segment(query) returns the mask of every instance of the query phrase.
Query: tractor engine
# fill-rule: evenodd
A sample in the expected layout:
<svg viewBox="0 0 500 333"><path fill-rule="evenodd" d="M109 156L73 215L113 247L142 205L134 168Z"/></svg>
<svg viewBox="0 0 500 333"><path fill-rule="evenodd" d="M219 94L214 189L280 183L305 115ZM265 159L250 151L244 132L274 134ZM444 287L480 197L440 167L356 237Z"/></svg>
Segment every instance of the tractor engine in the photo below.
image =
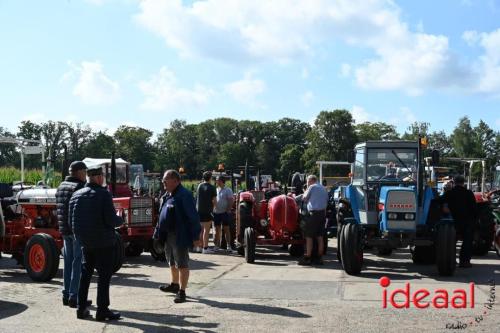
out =
<svg viewBox="0 0 500 333"><path fill-rule="evenodd" d="M56 196L55 198L56 189L42 189L31 189L20 191L17 195L17 202L18 206L15 213L22 214L29 218L31 227L38 228L48 228L57 230L58 227L56 205Z"/></svg>

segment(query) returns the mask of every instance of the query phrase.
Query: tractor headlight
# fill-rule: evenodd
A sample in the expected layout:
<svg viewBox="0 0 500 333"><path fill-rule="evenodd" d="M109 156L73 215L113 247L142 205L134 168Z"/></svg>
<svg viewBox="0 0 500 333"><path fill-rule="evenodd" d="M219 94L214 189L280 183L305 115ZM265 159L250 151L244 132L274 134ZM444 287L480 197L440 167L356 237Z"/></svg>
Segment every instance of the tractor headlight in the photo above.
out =
<svg viewBox="0 0 500 333"><path fill-rule="evenodd" d="M397 213L388 213L388 219L392 220L396 220L397 218Z"/></svg>
<svg viewBox="0 0 500 333"><path fill-rule="evenodd" d="M405 213L404 215L404 219L407 220L414 220L415 218L415 214L411 213Z"/></svg>
<svg viewBox="0 0 500 333"><path fill-rule="evenodd" d="M268 225L268 221L266 219L262 219L261 218L260 223L262 227L267 227Z"/></svg>

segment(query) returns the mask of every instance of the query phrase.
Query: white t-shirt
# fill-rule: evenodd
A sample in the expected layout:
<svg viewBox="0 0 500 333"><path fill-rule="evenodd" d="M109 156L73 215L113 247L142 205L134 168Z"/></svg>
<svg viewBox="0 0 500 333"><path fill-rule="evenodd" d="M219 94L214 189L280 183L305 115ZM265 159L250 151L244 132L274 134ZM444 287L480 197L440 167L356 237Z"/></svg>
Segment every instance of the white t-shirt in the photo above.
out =
<svg viewBox="0 0 500 333"><path fill-rule="evenodd" d="M217 195L216 204L214 208L214 213L220 214L223 213L227 212L231 207L228 206L233 198L233 193L231 189L227 187L221 188L217 187Z"/></svg>

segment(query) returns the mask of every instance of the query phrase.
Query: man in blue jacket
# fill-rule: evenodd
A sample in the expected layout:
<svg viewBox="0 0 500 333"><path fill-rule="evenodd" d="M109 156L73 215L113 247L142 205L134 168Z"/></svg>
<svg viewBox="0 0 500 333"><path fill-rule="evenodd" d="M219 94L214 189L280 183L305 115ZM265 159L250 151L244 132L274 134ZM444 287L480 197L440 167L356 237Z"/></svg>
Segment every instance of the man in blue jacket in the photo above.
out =
<svg viewBox="0 0 500 333"><path fill-rule="evenodd" d="M192 193L181 185L181 179L179 173L174 170L167 170L164 175L162 181L167 192L162 198L159 221L155 229L154 238L164 242L166 258L169 263L171 272L171 284L160 286L160 290L164 292L171 292L176 293L174 303L181 303L186 301L186 295L185 291L187 287L189 276L189 248L193 246L201 246L200 237L201 226L199 216L196 210L194 199Z"/></svg>
<svg viewBox="0 0 500 333"><path fill-rule="evenodd" d="M86 303L89 286L95 268L99 275L97 291L97 308L96 321L115 320L120 318L120 313L109 310L109 287L115 260L115 244L116 240L115 229L123 223L122 219L116 215L111 194L102 186L104 178L101 165L87 168L88 183L84 187L73 194L69 204L69 215L75 237L82 246L83 264L78 295L77 318L84 319L90 316Z"/></svg>

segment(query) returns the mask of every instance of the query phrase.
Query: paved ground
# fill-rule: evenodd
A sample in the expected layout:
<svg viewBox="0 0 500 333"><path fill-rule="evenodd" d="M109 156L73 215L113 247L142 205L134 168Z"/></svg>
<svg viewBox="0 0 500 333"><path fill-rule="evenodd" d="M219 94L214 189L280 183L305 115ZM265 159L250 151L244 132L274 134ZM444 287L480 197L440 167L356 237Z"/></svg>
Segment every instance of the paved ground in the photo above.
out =
<svg viewBox="0 0 500 333"><path fill-rule="evenodd" d="M330 252L323 267L300 267L280 248L260 248L256 264L246 264L239 256L193 254L191 283L188 291L189 303L173 304L173 296L159 292L158 286L168 280L168 270L164 264L155 262L146 254L129 260L112 281L111 296L112 308L121 311L123 319L112 323L100 323L93 320L77 320L75 311L61 304L62 269L51 283L33 283L22 269L17 268L12 259L0 258L0 332L170 332L428 332L453 332L449 325L468 324L462 331L477 332L500 332L500 305L497 298L491 310L484 305L493 294L488 280L500 284L500 259L492 252L486 257L473 259L473 269L458 269L454 277L448 278L437 277L434 266L413 266L407 250L396 251L390 258L378 257L371 253L365 254L365 269L359 277L346 276L335 259L334 238L330 242ZM416 309L413 305L408 309L382 308L382 288L379 284L379 278L385 275L391 279L389 292L410 282L412 290L427 288L433 293L441 287L451 293L459 287L468 290L469 282L475 282L475 307L464 309ZM90 297L95 301L96 283L92 283Z"/></svg>

